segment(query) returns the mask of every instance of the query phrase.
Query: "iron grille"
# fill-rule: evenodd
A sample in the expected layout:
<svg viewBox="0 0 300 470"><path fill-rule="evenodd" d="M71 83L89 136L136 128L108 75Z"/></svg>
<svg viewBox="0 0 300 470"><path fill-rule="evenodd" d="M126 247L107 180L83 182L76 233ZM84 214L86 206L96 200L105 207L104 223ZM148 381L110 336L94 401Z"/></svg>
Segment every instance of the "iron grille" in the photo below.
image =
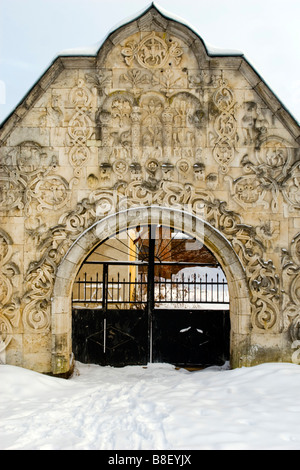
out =
<svg viewBox="0 0 300 470"><path fill-rule="evenodd" d="M94 276L88 276L85 272L82 278L77 278L73 291L73 304L96 304L101 308L111 307L118 308L142 308L147 304L148 298L148 285L147 272L140 272L137 276L133 277L130 271L127 278L122 278L119 272L113 277L108 278L108 270L112 263L103 263L103 272L100 276L97 272ZM160 263L155 263L156 274L154 277L154 299L155 307L164 306L168 304L185 304L197 306L199 304L220 304L229 305L228 287L226 279L217 272L215 276L210 278L208 274L200 275L195 272L187 277L185 274L173 275L168 279L160 274ZM143 263L120 263L120 265L130 267L144 268ZM174 267L175 263L163 263L164 267L169 265ZM187 267L189 263L184 263L182 266ZM176 266L182 265L176 263ZM115 267L118 263L113 264Z"/></svg>

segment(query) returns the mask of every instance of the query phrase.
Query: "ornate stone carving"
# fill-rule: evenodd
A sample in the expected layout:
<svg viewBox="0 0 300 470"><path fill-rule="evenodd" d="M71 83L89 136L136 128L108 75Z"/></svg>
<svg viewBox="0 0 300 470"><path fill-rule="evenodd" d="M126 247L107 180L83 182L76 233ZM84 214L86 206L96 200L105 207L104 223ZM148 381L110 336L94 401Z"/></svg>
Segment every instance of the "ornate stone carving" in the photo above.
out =
<svg viewBox="0 0 300 470"><path fill-rule="evenodd" d="M96 70L98 71L94 74L85 74L85 78L86 82L90 84L96 89L98 97L101 98L106 95L106 88L108 88L111 83L111 77L108 71ZM77 86L83 86L83 82L79 82ZM86 105L90 106L90 99L88 99ZM76 101L75 99L75 103L76 105Z"/></svg>
<svg viewBox="0 0 300 470"><path fill-rule="evenodd" d="M265 209L269 209L274 213L278 212L279 197L281 193L291 208L297 209L299 194L298 188L299 162L292 163L292 154L291 150L285 142L281 138L274 136L269 136L260 144L260 148L255 151L255 160L250 160L249 156L245 155L241 162L245 175L233 180L228 176L224 179L230 182L232 199L245 209L262 205Z"/></svg>
<svg viewBox="0 0 300 470"><path fill-rule="evenodd" d="M45 135L49 130L46 128L51 128L52 136L59 136L63 129L63 109L60 105L61 100L61 96L54 94L47 104L45 110L40 117L39 121L39 125Z"/></svg>
<svg viewBox="0 0 300 470"><path fill-rule="evenodd" d="M213 151L214 158L220 166L220 170L224 174L228 172L229 165L232 161L234 157L236 133L237 126L236 125L236 119L234 114L235 102L233 92L229 86L227 81L223 79L220 79L218 88L213 95L213 102L218 111L218 114L214 123L214 129L217 135Z"/></svg>
<svg viewBox="0 0 300 470"><path fill-rule="evenodd" d="M143 71L139 69L131 69L124 73L120 76L119 81L120 86L129 84L128 85L134 96L139 96L142 92L145 85L150 85L152 81L152 75L147 72Z"/></svg>
<svg viewBox="0 0 300 470"><path fill-rule="evenodd" d="M263 240L259 238L258 231L253 227L243 224L240 216L226 208L226 204L214 198L210 192L195 189L191 184L185 184L167 181L145 183L140 181L133 181L128 184L124 182L119 185L117 190L97 190L92 192L90 198L77 205L76 210L69 213L62 217L58 226L53 228L44 235L44 242L40 245L44 253L39 262L31 265L27 276L27 280L31 288L27 293L26 298L27 304L24 310L24 321L27 328L44 329L49 327L49 304L57 265L71 244L81 233L98 219L111 213L131 207L152 204L181 209L187 209L191 212L202 216L206 220L223 233L232 244L246 270L251 295L253 327L259 331L279 329L279 279L272 261L264 261L264 249ZM158 166L152 160L149 164L150 172L155 176Z"/></svg>
<svg viewBox="0 0 300 470"><path fill-rule="evenodd" d="M26 285L26 291L22 299L24 305L23 312L23 323L26 330L30 331L49 332L51 322L50 315L50 301L57 267L62 258L72 243L78 236L85 227L89 227L96 220L95 206L85 199L75 207L75 209L61 216L57 225L45 231L41 237L37 250L41 253L39 261L35 261L30 264L25 277Z"/></svg>
<svg viewBox="0 0 300 470"><path fill-rule="evenodd" d="M286 178L282 187L282 192L285 203L286 203L287 213L286 215L289 216L290 213L294 213L296 216L298 212L299 214L300 206L300 163L297 158L295 165L294 163L291 168L288 172L287 178Z"/></svg>
<svg viewBox="0 0 300 470"><path fill-rule="evenodd" d="M154 73L152 81L153 85L159 87L162 93L164 93L167 97L171 97L178 89L182 88L186 88L185 83L186 79L186 75L177 70L175 71L171 68L167 68L164 70L159 70Z"/></svg>
<svg viewBox="0 0 300 470"><path fill-rule="evenodd" d="M5 149L6 153L0 170L0 179L2 183L0 190L0 211L7 211L15 209L23 209L26 215L30 215L33 211L33 204L36 204L37 211L41 211L45 209L52 210L60 209L66 205L69 199L69 186L66 180L60 176L51 174L57 170L57 153L50 149L41 147L38 143L30 141L26 141L21 143L16 147L12 149Z"/></svg>
<svg viewBox="0 0 300 470"><path fill-rule="evenodd" d="M141 66L148 69L152 69L163 68L169 60L174 61L175 65L179 65L183 52L178 42L171 38L169 40L169 44L155 32L153 32L144 38L138 43L133 41L127 42L121 52L124 57L125 62L128 66L132 66L135 60Z"/></svg>
<svg viewBox="0 0 300 470"><path fill-rule="evenodd" d="M243 133L242 137L243 141L243 145L248 146L253 146L257 149L259 149L261 143L266 137L269 127L269 123L263 115L260 109L258 104L254 101L248 101L243 104L244 113L242 119L242 129Z"/></svg>
<svg viewBox="0 0 300 470"><path fill-rule="evenodd" d="M202 164L199 160L200 145L202 137L201 128L201 121L204 112L198 99L190 93L180 92L172 96L172 100L168 100L163 94L156 92L147 92L140 95L137 106L135 97L128 92L122 92L118 91L104 100L101 116L101 131L102 139L99 151L99 167L102 168L103 164L109 164L115 171L106 178L107 183L113 186L121 177L127 182L138 179L149 183L149 173L148 160L157 161L164 171L156 172L155 180L160 181L162 177L166 177L167 169L170 177L170 164L172 169L178 172L179 177L187 177L194 164ZM200 176L200 167L198 172L195 166L195 175ZM118 170L122 165L124 170L122 174ZM203 175L195 180L199 181L204 179ZM138 168L135 163L139 163L139 172L134 171ZM152 179L153 190L155 187L154 180ZM151 178L155 177L152 173Z"/></svg>
<svg viewBox="0 0 300 470"><path fill-rule="evenodd" d="M63 177L59 176L48 175L44 177L40 182L39 180L32 191L32 196L36 198L38 202L37 211L39 212L44 209L53 210L59 210L64 207L69 199L69 186L67 181Z"/></svg>
<svg viewBox="0 0 300 470"><path fill-rule="evenodd" d="M292 356L292 362L299 364L300 362L300 233L298 233L292 241L290 250L282 250L282 263L283 277L284 297L283 308L284 316L283 321L285 330L288 331L291 343L291 347L293 351Z"/></svg>
<svg viewBox="0 0 300 470"><path fill-rule="evenodd" d="M20 272L18 267L11 260L13 251L12 248L12 240L8 234L1 229L0 230L0 352L6 348L12 339L13 331L13 327L17 327L20 319L19 304L18 298L14 297L14 290L12 282L14 276Z"/></svg>
<svg viewBox="0 0 300 470"><path fill-rule="evenodd" d="M75 108L75 112L69 122L68 129L68 140L67 145L70 146L69 155L69 161L74 170L74 176L77 177L81 175L81 169L88 160L90 156L90 151L88 146L86 145L92 134L93 130L93 126L89 114L92 104L92 97L91 93L85 84L84 80L80 79L79 78L77 86L72 89L70 93L70 102Z"/></svg>
<svg viewBox="0 0 300 470"><path fill-rule="evenodd" d="M161 15L153 8L134 22L110 36L96 56L61 57L1 129L0 200L1 226L11 233L17 218L25 229L15 246L6 233L0 228L0 349L7 346L13 335L33 332L50 337L51 319L50 305L58 266L74 242L102 217L135 206L165 206L198 215L217 229L232 246L243 267L248 283L252 311L251 328L248 323L249 304L245 313L236 309L242 298L232 299L233 339L234 355L248 357L251 352L243 343L247 333L250 345L274 345L273 338L283 331L280 340L284 350L288 337L292 346L293 360L300 364L300 243L298 234L284 255L282 273L279 269L278 247L287 246L291 231L300 228L300 179L299 128L260 80L256 82L256 75L242 57L213 57L206 54L205 47L195 34ZM19 255L24 272L19 275L18 267L13 263ZM25 292L19 305L16 290L19 284L20 297ZM264 341L257 333L266 333ZM49 356L44 369L49 369Z"/></svg>
<svg viewBox="0 0 300 470"><path fill-rule="evenodd" d="M269 205L267 201L265 201L266 191L257 178L256 175L249 175L240 177L233 181L229 178L226 177L225 181L229 181L231 185L232 197L235 202L245 209L256 206L261 205L268 209Z"/></svg>

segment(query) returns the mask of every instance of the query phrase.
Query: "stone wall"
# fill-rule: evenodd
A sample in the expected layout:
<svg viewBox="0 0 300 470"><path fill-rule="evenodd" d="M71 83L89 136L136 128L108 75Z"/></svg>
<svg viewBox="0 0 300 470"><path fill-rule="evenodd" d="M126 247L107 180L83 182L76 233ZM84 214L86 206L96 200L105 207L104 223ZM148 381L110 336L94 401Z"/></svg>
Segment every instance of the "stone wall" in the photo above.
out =
<svg viewBox="0 0 300 470"><path fill-rule="evenodd" d="M245 275L247 293L244 297L248 303L247 327L243 326L241 306L231 297L231 318L241 336L236 341L232 332L232 366L251 365L265 361L299 361L300 341L299 326L300 284L300 129L298 125L243 56L209 55L201 38L183 24L168 18L152 6L139 17L110 34L95 56L60 56L49 68L0 129L0 248L0 330L1 334L0 359L4 362L47 373L60 373L69 371L71 352L71 305L69 293L59 293L58 271L74 247L80 251L68 275L71 284L91 244L77 242L84 236L91 237L91 227L108 216L136 207L161 207L182 211L205 221L206 226L225 239L237 257ZM226 264L234 258L215 253ZM62 298L60 303L53 299L53 292ZM216 243L213 249L221 251Z"/></svg>

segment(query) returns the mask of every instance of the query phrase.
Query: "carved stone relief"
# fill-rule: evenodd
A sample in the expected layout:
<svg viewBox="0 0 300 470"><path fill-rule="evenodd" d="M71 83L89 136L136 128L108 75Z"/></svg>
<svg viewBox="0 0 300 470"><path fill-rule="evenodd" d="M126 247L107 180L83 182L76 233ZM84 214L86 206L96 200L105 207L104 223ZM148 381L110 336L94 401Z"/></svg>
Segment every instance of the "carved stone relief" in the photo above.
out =
<svg viewBox="0 0 300 470"><path fill-rule="evenodd" d="M135 206L157 204L168 207L184 209L188 208L191 213L197 214L201 213L206 220L217 229L221 231L232 244L246 270L251 295L253 328L259 331L273 330L278 331L279 327L279 277L272 262L264 259L264 246L263 239L259 237L258 230L243 223L239 215L227 209L226 204L214 198L212 194L206 191L196 190L190 185L165 182L156 193L137 181L119 188L119 191L109 191L97 190L91 193L89 200L83 200L76 209L62 216L58 226L51 229L45 235L41 245L43 255L40 261L31 265L27 275L28 286L31 286L25 297L27 304L24 310L24 320L26 327L41 330L48 329L50 322L50 300L57 266L71 244L82 232L100 218L116 211Z"/></svg>
<svg viewBox="0 0 300 470"><path fill-rule="evenodd" d="M122 50L122 54L124 57L125 62L128 66L132 66L135 60L140 66L150 69L164 68L168 61L174 61L175 65L179 65L180 63L183 52L177 41L173 39L169 38L169 44L154 31L148 35L138 43L131 41L127 42L125 46Z"/></svg>
<svg viewBox="0 0 300 470"><path fill-rule="evenodd" d="M13 284L13 277L20 273L19 269L16 264L11 261L12 255L13 253L12 240L8 234L1 229L0 230L0 352L4 350L11 341L14 327L18 327L20 319L19 300L15 295Z"/></svg>
<svg viewBox="0 0 300 470"><path fill-rule="evenodd" d="M229 176L224 179L230 183L231 195L234 201L238 203L243 209L252 208L259 206L269 210L273 213L278 213L279 209L279 197L282 195L286 204L290 207L290 210L297 209L298 205L299 192L298 188L299 166L299 162L293 163L293 152L289 145L280 138L275 136L269 136L261 143L260 148L255 151L253 160L247 154L242 158L241 165L245 174L234 180Z"/></svg>
<svg viewBox="0 0 300 470"><path fill-rule="evenodd" d="M61 176L54 174L57 168L57 152L49 148L41 147L38 143L30 141L26 141L13 148L4 148L4 153L0 170L0 179L2 183L0 190L0 211L10 211L14 209L18 209L23 210L28 217L34 212L40 212L45 209L52 210L56 210L65 206L69 199L69 186L66 180Z"/></svg>
<svg viewBox="0 0 300 470"><path fill-rule="evenodd" d="M149 15L137 21L146 28L126 37L123 33L104 45L108 51L95 57L72 59L71 66L64 57L63 77L52 83L38 105L29 111L23 123L1 149L0 180L0 214L8 228L10 216L23 218L27 245L23 259L24 294L17 298L14 288L20 269L11 261L17 259L11 237L0 228L0 351L10 343L15 328L22 326L22 332L49 333L51 328L51 299L57 268L73 242L94 223L109 214L136 206L156 205L187 211L203 218L228 240L239 258L247 277L252 310L251 327L254 333L288 334L292 345L293 361L300 364L300 234L296 236L289 247L291 227L300 228L300 180L299 147L256 91L240 72L240 65L234 69L235 58L220 58L194 54L195 46L190 37L186 40L182 29L175 35L176 28L167 29L167 20L159 15ZM282 273L279 269L278 248L288 247L283 256Z"/></svg>
<svg viewBox="0 0 300 470"><path fill-rule="evenodd" d="M99 166L101 170L101 179L106 181L111 188L120 178L127 181L141 179L155 189L163 177L169 179L171 170L177 174L177 179L194 175L196 180L205 167L199 160L202 142L201 127L201 120L204 113L201 109L201 104L198 98L187 92L181 92L174 95L170 101L160 92L148 92L139 96L139 105L135 104L135 97L128 92L124 93L118 92L104 101L102 111L99 115L101 126L102 141L101 141Z"/></svg>
<svg viewBox="0 0 300 470"><path fill-rule="evenodd" d="M253 101L248 101L243 103L242 107L243 109L243 115L241 125L242 129L242 133L241 137L242 145L247 146L253 146L258 150L262 141L265 137L268 131L269 125L268 121L264 116L257 102Z"/></svg>
<svg viewBox="0 0 300 470"><path fill-rule="evenodd" d="M284 318L283 317L285 331L288 331L292 350L292 361L295 363L300 364L300 233L298 233L292 241L290 250L282 250L282 262L284 294L283 308Z"/></svg>
<svg viewBox="0 0 300 470"><path fill-rule="evenodd" d="M224 174L228 172L229 166L234 157L236 134L236 120L234 112L236 103L232 89L229 86L227 81L222 78L219 82L219 85L213 96L213 103L217 109L217 116L214 123L214 129L217 135L214 145L213 152L213 156L220 167L220 171Z"/></svg>
<svg viewBox="0 0 300 470"><path fill-rule="evenodd" d="M67 145L70 147L69 152L69 161L74 170L74 175L76 179L79 175L80 177L82 167L87 163L90 155L90 151L86 141L91 138L93 130L92 122L89 113L90 115L92 104L92 96L90 91L85 84L84 80L79 79L77 85L71 90L69 98L71 104L74 106L75 110L73 115L69 122L68 129L68 136Z"/></svg>
<svg viewBox="0 0 300 470"><path fill-rule="evenodd" d="M280 331L279 306L280 298L279 277L273 263L265 260L265 252L274 236L275 229L263 222L257 227L242 222L242 216L227 209L226 203L214 197L212 192L218 187L221 174L230 184L232 199L244 210L258 206L278 212L278 193L283 187L286 199L297 201L297 178L285 186L290 173L292 158L290 150L281 138L266 137L268 127L255 102L247 102L242 120L244 144L256 150L242 159L243 174L234 180L226 174L235 157L238 138L237 101L232 87L222 71L190 71L180 68L185 52L176 40L170 37L168 42L160 33L152 32L138 41L128 41L121 50L124 68L110 71L97 70L95 74L88 73L70 90L69 101L75 112L69 121L67 145L69 159L75 179L81 176L83 168L89 164L90 154L88 143L94 131L99 151L99 172L87 175L88 187L93 191L75 209L61 216L58 225L47 230L39 236L39 249L42 255L39 261L30 265L26 276L27 286L24 302L23 322L26 329L48 331L50 323L50 300L57 266L71 243L100 216L107 214L118 199L116 210L133 205L160 205L182 209L188 207L192 214L202 212L205 219L224 234L234 247L246 270L251 294L253 328L258 331ZM66 198L67 184L58 178L44 174L42 180L36 183L30 195L37 198L43 208L62 208ZM213 156L219 172L207 172L202 156L208 138ZM86 82L97 92L97 110L95 113L93 93ZM208 124L208 113L211 119Z"/></svg>

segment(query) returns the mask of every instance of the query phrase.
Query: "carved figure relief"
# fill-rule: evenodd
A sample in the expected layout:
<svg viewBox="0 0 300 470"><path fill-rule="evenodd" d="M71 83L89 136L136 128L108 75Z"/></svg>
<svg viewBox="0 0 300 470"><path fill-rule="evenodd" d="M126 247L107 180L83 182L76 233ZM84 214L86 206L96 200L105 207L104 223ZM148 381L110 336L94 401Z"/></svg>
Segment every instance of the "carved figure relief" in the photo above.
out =
<svg viewBox="0 0 300 470"><path fill-rule="evenodd" d="M226 179L231 183L232 197L235 202L245 209L251 207L255 207L261 205L268 209L269 205L265 200L266 191L260 183L260 182L255 175L250 175L248 176L243 176L237 179L232 183L232 179Z"/></svg>
<svg viewBox="0 0 300 470"><path fill-rule="evenodd" d="M122 54L124 57L125 63L129 66L133 65L134 60L136 60L140 66L151 69L163 68L169 60L174 60L176 66L180 63L183 52L178 43L178 42L170 38L169 40L169 44L155 32L153 32L138 43L132 41L128 42L122 50Z"/></svg>
<svg viewBox="0 0 300 470"><path fill-rule="evenodd" d="M297 163L293 168L290 173L290 177L286 180L284 185L282 191L283 196L286 203L287 211L287 217L291 213L297 214L300 209L300 173L299 164Z"/></svg>
<svg viewBox="0 0 300 470"><path fill-rule="evenodd" d="M248 146L253 146L257 149L259 149L261 142L265 138L268 131L269 124L267 120L263 115L260 109L258 104L254 101L248 101L243 104L244 112L242 120L243 140L243 145Z"/></svg>
<svg viewBox="0 0 300 470"><path fill-rule="evenodd" d="M199 160L202 140L202 119L205 113L198 98L189 92L180 92L173 95L171 101L159 91L142 93L139 97L137 106L136 98L128 92L117 92L104 100L102 111L100 115L102 139L99 154L99 167L103 169L103 164L108 169L106 173L101 176L112 187L117 181L109 178L121 177L128 182L133 179L143 179L146 183L149 179L149 167L146 163L150 160L158 162L160 169L156 174L155 179L160 174L160 182L163 174L170 176L170 164L173 170L177 171L178 177L187 176L190 170L195 169L196 180L204 179L199 177L200 167L203 175L204 167ZM136 163L141 164L137 173ZM117 170L110 173L109 168ZM124 171L120 174L121 166ZM199 168L193 164L200 164Z"/></svg>

